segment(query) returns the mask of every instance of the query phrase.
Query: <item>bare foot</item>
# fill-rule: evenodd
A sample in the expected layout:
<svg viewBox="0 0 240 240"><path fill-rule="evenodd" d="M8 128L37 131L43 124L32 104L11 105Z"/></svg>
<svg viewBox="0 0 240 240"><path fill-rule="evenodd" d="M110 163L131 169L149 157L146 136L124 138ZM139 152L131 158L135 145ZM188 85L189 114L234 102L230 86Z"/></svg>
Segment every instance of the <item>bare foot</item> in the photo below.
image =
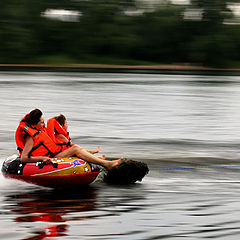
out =
<svg viewBox="0 0 240 240"><path fill-rule="evenodd" d="M94 154L99 152L100 151L100 147L96 147L98 148L92 150L88 150L88 152Z"/></svg>
<svg viewBox="0 0 240 240"><path fill-rule="evenodd" d="M107 162L105 167L106 167L107 170L110 170L114 167L118 165L122 162L123 158L123 157L120 158L116 160L110 161Z"/></svg>
<svg viewBox="0 0 240 240"><path fill-rule="evenodd" d="M101 155L103 156L99 156L99 158L105 160L106 159L106 155Z"/></svg>

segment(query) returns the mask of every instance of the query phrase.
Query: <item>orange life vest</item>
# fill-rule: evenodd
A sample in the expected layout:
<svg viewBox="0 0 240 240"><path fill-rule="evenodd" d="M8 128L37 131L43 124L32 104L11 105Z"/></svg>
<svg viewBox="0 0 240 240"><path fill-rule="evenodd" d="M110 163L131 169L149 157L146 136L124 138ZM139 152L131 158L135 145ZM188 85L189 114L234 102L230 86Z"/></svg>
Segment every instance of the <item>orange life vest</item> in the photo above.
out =
<svg viewBox="0 0 240 240"><path fill-rule="evenodd" d="M53 140L48 136L46 128L44 128L40 131L34 128L30 125L25 122L24 121L24 120L27 115L21 120L21 121L17 129L15 134L15 138L16 144L20 154L21 156L25 143L25 135L28 134L33 138L34 142L32 150L29 153L29 157L32 156L47 156L52 157L62 151L62 147L55 144Z"/></svg>
<svg viewBox="0 0 240 240"><path fill-rule="evenodd" d="M50 118L47 123L47 132L50 138L54 141L56 145L61 145L63 149L64 150L65 150L70 147L70 140L69 134L59 123L55 118ZM67 138L69 142L67 143L64 142L58 139L55 134L62 134Z"/></svg>

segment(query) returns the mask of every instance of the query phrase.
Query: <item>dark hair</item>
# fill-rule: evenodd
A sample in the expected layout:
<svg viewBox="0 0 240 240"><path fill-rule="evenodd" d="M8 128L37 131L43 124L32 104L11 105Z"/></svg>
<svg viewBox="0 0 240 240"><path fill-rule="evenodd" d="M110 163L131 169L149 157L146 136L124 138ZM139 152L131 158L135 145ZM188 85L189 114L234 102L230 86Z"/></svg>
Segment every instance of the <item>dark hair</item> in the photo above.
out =
<svg viewBox="0 0 240 240"><path fill-rule="evenodd" d="M56 119L58 121L61 126L63 126L66 120L66 117L62 114L59 115L53 118Z"/></svg>
<svg viewBox="0 0 240 240"><path fill-rule="evenodd" d="M27 115L23 121L31 125L35 125L39 122L41 117L44 114L40 111L42 110L36 109L33 110Z"/></svg>

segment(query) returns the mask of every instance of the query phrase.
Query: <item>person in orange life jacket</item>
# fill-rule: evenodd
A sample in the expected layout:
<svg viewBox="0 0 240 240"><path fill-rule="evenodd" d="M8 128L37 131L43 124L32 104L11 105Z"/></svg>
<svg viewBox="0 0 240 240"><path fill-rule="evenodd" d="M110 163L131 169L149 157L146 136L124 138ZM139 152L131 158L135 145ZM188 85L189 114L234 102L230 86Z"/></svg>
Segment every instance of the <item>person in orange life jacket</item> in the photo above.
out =
<svg viewBox="0 0 240 240"><path fill-rule="evenodd" d="M73 145L71 141L71 139L68 132L67 131L67 122L65 122L62 118L63 114L58 120L57 122L56 117L52 118L51 118L47 121L47 125L46 129L49 136L55 143L56 145L60 145L62 146L62 150L66 150L67 149Z"/></svg>
<svg viewBox="0 0 240 240"><path fill-rule="evenodd" d="M20 123L18 128L16 132L16 142L20 151L21 156L20 157L22 162L35 162L42 161L46 163L51 163L51 157L60 157L58 158L71 157L76 156L88 162L100 165L106 168L106 169L110 169L120 164L123 158L120 158L116 160L110 161L100 158L88 152L79 146L75 145L70 146L67 150L61 151L61 147L56 145L48 135L46 131L44 119L42 113L39 109L35 109L25 116L25 117ZM22 135L22 131L26 132L23 138L21 138L23 134ZM40 149L43 153L41 155ZM21 148L23 144L23 150Z"/></svg>
<svg viewBox="0 0 240 240"><path fill-rule="evenodd" d="M48 132L51 138L51 136L53 136L52 132L54 132L54 137L55 137L60 141L64 143L69 146L73 146L73 142L72 144L71 139L69 136L69 134L67 131L68 127L68 123L66 118L63 114L59 114L61 115L56 116L52 119L49 119L47 125ZM100 147L95 148L97 149L90 150L86 150L90 153L94 154L99 152L100 151ZM56 123L54 124L54 122L58 122L60 125L62 129L59 129L59 128ZM105 158L105 155L102 155L101 158ZM53 123L54 125L55 127L53 127ZM55 120L57 121L54 121Z"/></svg>

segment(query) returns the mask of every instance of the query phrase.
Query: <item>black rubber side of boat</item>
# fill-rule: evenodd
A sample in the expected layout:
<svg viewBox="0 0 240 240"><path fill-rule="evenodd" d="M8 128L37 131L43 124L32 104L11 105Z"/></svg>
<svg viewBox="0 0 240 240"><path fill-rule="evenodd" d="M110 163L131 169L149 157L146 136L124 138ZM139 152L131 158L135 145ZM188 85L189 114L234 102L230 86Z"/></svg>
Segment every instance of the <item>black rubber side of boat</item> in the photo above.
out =
<svg viewBox="0 0 240 240"><path fill-rule="evenodd" d="M4 162L2 166L2 172L6 174L21 175L23 174L23 170L25 165L27 164L20 161L20 157L17 157L15 160L7 161L8 160L4 161Z"/></svg>
<svg viewBox="0 0 240 240"><path fill-rule="evenodd" d="M108 171L104 177L104 181L111 184L129 184L134 183L137 181L141 181L144 177L149 171L149 169L146 163L132 160L124 160L121 164L115 167Z"/></svg>

